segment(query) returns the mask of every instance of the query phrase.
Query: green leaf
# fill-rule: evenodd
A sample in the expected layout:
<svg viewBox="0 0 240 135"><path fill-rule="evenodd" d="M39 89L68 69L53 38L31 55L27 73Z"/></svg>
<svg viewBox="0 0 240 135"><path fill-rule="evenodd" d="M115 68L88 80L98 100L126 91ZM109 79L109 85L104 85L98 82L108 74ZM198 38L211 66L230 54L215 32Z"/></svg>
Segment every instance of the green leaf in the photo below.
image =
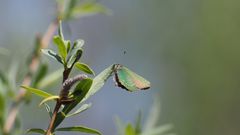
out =
<svg viewBox="0 0 240 135"><path fill-rule="evenodd" d="M17 76L19 68L19 62L15 61L14 60L11 64L10 68L9 69L9 73L7 74L8 76L8 85L12 92L15 92L13 91L17 90L17 86L16 83L17 85L16 79L17 81Z"/></svg>
<svg viewBox="0 0 240 135"><path fill-rule="evenodd" d="M140 134L141 132L141 124L142 114L140 110L137 116L135 130L136 134Z"/></svg>
<svg viewBox="0 0 240 135"><path fill-rule="evenodd" d="M63 112L66 114L67 114L82 100L86 95L88 93L91 86L93 82L93 80L89 78L85 79L79 82L75 88L72 94L73 98L74 98L74 102L70 103L72 104L68 104L63 108Z"/></svg>
<svg viewBox="0 0 240 135"><path fill-rule="evenodd" d="M148 116L145 123L144 130L145 131L149 130L149 131L156 127L159 121L158 122L160 115L159 117L160 113L160 104L159 106L160 101L159 97L157 94L154 98L154 100L153 104L150 109Z"/></svg>
<svg viewBox="0 0 240 135"><path fill-rule="evenodd" d="M21 123L22 125L20 117L18 115L15 120L14 124L13 128L14 126L14 131L13 129L14 133L20 133L21 131Z"/></svg>
<svg viewBox="0 0 240 135"><path fill-rule="evenodd" d="M10 88L8 88L8 83L6 82L3 81L5 80L1 80L1 74L0 76L0 96L1 94L4 98L8 98L8 91L5 90ZM0 71L0 73L1 73L1 72Z"/></svg>
<svg viewBox="0 0 240 135"><path fill-rule="evenodd" d="M89 90L93 82L93 80L89 78L85 79L79 82L75 88L72 94L74 101L70 104L66 104L63 109L62 111L57 114L56 122L54 124L54 129L65 119L65 115L69 113L75 106L79 104L80 100L81 102L84 97L85 97Z"/></svg>
<svg viewBox="0 0 240 135"><path fill-rule="evenodd" d="M40 106L44 103L51 100L55 100L61 98L59 96L53 95L55 96L51 96L44 99L40 102L39 106Z"/></svg>
<svg viewBox="0 0 240 135"><path fill-rule="evenodd" d="M47 132L45 130L37 128L31 128L33 129L28 129L26 133L28 134L29 133L36 133L43 134L43 135Z"/></svg>
<svg viewBox="0 0 240 135"><path fill-rule="evenodd" d="M64 62L66 61L67 51L67 50L64 39L63 39L59 36L54 36L53 40L55 44L58 48L58 52L62 58Z"/></svg>
<svg viewBox="0 0 240 135"><path fill-rule="evenodd" d="M26 86L22 85L24 86L20 86L23 88L29 92L30 92L38 96L43 98L47 98L52 96L54 96L44 91L30 87Z"/></svg>
<svg viewBox="0 0 240 135"><path fill-rule="evenodd" d="M94 2L86 2L79 5L80 6L75 6L72 11L71 16L76 18L80 17L93 15L101 13L99 14L111 14L111 11L104 6L98 3Z"/></svg>
<svg viewBox="0 0 240 135"><path fill-rule="evenodd" d="M9 83L7 77L6 77L4 72L0 71L0 94L6 95L6 90L4 89L9 89L5 87L9 87Z"/></svg>
<svg viewBox="0 0 240 135"><path fill-rule="evenodd" d="M74 131L78 132L87 133L101 135L101 134L98 130L89 128L88 127L80 126L76 126L72 127L68 127L60 128L56 129L56 131Z"/></svg>
<svg viewBox="0 0 240 135"><path fill-rule="evenodd" d="M119 117L116 117L115 119L115 123L118 131L118 135L124 135L124 128L125 130L123 122L121 121Z"/></svg>
<svg viewBox="0 0 240 135"><path fill-rule="evenodd" d="M64 38L62 30L62 21L60 19L59 23L58 32L59 37L64 40Z"/></svg>
<svg viewBox="0 0 240 135"><path fill-rule="evenodd" d="M54 84L55 83L62 77L63 69L59 69L49 74L42 79L38 82L37 81L36 87L39 88L44 88L49 87L49 86Z"/></svg>
<svg viewBox="0 0 240 135"><path fill-rule="evenodd" d="M6 77L4 72L0 71L0 80L5 84L7 84L8 80L7 81L7 77Z"/></svg>
<svg viewBox="0 0 240 135"><path fill-rule="evenodd" d="M5 106L5 103L6 99L2 94L1 92L0 95L0 125L2 125L3 125L4 121L5 113L5 108L6 110ZM1 126L0 127L1 129Z"/></svg>
<svg viewBox="0 0 240 135"><path fill-rule="evenodd" d="M112 75L113 71L113 65L110 66L103 71L93 79L93 83L89 91L82 101L81 102L81 103L85 101L91 96L101 89L102 88L104 84L111 75Z"/></svg>
<svg viewBox="0 0 240 135"><path fill-rule="evenodd" d="M48 104L44 103L46 111L49 113L50 118L51 118L53 114L51 108Z"/></svg>
<svg viewBox="0 0 240 135"><path fill-rule="evenodd" d="M94 71L86 64L78 62L75 64L75 67L81 71L82 71L89 74L95 75Z"/></svg>
<svg viewBox="0 0 240 135"><path fill-rule="evenodd" d="M82 48L84 44L84 40L80 39L79 39L75 41L74 40L74 45L77 49L81 49Z"/></svg>
<svg viewBox="0 0 240 135"><path fill-rule="evenodd" d="M37 86L37 83L43 79L47 72L48 68L47 64L41 64L39 67L38 71L36 75L32 86L35 87Z"/></svg>
<svg viewBox="0 0 240 135"><path fill-rule="evenodd" d="M49 56L54 59L61 63L62 65L64 62L61 57L62 56L60 56L56 53L53 51L49 49L41 49L42 53L43 53L48 56Z"/></svg>
<svg viewBox="0 0 240 135"><path fill-rule="evenodd" d="M80 59L82 54L82 50L78 50L75 54L70 57L68 63L67 67L70 68Z"/></svg>
<svg viewBox="0 0 240 135"><path fill-rule="evenodd" d="M61 111L57 113L56 121L54 123L54 128L52 129L56 129L56 127L60 125L62 121L66 118L66 114L63 112Z"/></svg>
<svg viewBox="0 0 240 135"><path fill-rule="evenodd" d="M84 112L86 110L91 107L91 103L87 104L84 104L77 110L73 113L71 114L69 114L65 117L69 117L77 115L80 113Z"/></svg>
<svg viewBox="0 0 240 135"><path fill-rule="evenodd" d="M69 52L71 48L71 42L72 41L68 40L66 41L65 42L66 46L67 44L67 52Z"/></svg>
<svg viewBox="0 0 240 135"><path fill-rule="evenodd" d="M57 4L57 7L61 7L62 8L58 10L58 13L56 17L60 19L58 20L66 20L64 15L66 11L67 5L67 3L70 1L62 0L55 0Z"/></svg>
<svg viewBox="0 0 240 135"><path fill-rule="evenodd" d="M125 129L125 135L136 135L135 130L131 124L130 125L129 123Z"/></svg>
<svg viewBox="0 0 240 135"><path fill-rule="evenodd" d="M173 128L173 125L169 124L168 124L154 128L144 131L141 135L161 135L169 131Z"/></svg>
<svg viewBox="0 0 240 135"><path fill-rule="evenodd" d="M68 1L69 2L65 5L68 5L66 7L64 19L66 19L66 20L70 18L72 11L72 10L76 5L78 0L72 0Z"/></svg>
<svg viewBox="0 0 240 135"><path fill-rule="evenodd" d="M81 56L83 51L82 52L82 47L84 43L84 41L82 40L78 40L74 42L74 44L71 49L68 56L67 63L67 67L69 68L73 66L73 64L79 60Z"/></svg>

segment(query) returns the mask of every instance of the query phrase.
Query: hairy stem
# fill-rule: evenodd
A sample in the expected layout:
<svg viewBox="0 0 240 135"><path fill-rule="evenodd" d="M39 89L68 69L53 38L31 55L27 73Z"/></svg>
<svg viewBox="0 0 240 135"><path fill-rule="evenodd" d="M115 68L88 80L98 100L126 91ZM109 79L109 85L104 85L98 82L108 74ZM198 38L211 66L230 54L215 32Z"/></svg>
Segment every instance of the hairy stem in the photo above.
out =
<svg viewBox="0 0 240 135"><path fill-rule="evenodd" d="M13 102L11 107L10 107L8 115L6 120L4 124L4 128L3 131L4 135L8 135L10 132L13 126L17 115L20 107L19 107L24 99L26 92L23 88L20 88L17 96L15 101ZM22 84L23 85L30 85L32 80L32 73L36 72L40 62L40 55L38 54L33 54L31 61L28 66L29 68L28 72L24 78ZM58 24L58 20L54 20L49 26L46 32L40 40L40 48L46 48L51 40L52 37L57 28ZM36 53L38 53L37 51Z"/></svg>

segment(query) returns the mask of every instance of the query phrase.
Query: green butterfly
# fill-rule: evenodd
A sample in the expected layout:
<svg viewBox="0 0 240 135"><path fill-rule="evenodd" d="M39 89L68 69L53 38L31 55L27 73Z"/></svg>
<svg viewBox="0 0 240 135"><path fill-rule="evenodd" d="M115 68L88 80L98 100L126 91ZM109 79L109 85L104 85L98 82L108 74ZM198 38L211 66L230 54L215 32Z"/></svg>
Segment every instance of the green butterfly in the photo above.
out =
<svg viewBox="0 0 240 135"><path fill-rule="evenodd" d="M141 90L145 90L150 88L150 82L145 79L139 75L135 73L134 72L127 68L122 65L118 64L114 64L113 67L113 73L114 71L116 85L131 92L139 89Z"/></svg>

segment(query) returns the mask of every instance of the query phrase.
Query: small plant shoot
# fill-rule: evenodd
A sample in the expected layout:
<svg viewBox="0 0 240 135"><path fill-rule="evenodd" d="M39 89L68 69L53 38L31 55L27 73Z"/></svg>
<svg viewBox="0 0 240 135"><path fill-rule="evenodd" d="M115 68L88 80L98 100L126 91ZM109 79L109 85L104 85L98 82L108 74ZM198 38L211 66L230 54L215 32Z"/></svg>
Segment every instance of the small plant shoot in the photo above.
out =
<svg viewBox="0 0 240 135"><path fill-rule="evenodd" d="M56 53L54 50L46 49L42 49L42 53L52 58L63 66L62 79L61 90L60 88L59 94L50 94L41 89L34 88L27 86L21 86L26 90L44 99L38 105L45 105L46 109L49 114L50 118L49 126L46 130L38 128L29 129L26 133L37 133L47 135L55 135L62 131L76 132L80 132L84 133L101 135L100 131L84 126L80 125L74 125L70 127L64 127L63 125L59 127L66 117L67 118L80 114L85 111L91 107L91 103L87 103L83 104L82 103L95 93L100 90L109 77L114 76L116 85L131 92L138 90L145 90L150 88L150 82L145 79L124 66L120 64L115 64L111 65L99 74L92 79L87 75L95 75L94 71L92 70L90 66L86 64L81 61L81 57L84 51L83 50L84 41L81 39L74 41L73 44L68 40L64 39L64 36L62 30L61 21L59 24L58 35L53 37L53 41L58 51ZM81 73L72 77L71 78L70 74L74 67ZM55 109L52 108L46 103L52 101L56 102ZM75 109L78 104L82 104L83 105L78 109ZM77 111L72 112L73 108Z"/></svg>

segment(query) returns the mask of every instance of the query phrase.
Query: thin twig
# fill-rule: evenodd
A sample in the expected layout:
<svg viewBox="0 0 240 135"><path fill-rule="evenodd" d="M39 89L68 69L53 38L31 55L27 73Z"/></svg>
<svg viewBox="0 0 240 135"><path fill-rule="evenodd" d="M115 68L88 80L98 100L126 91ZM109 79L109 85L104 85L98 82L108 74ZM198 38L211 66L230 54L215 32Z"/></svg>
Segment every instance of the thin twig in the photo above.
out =
<svg viewBox="0 0 240 135"><path fill-rule="evenodd" d="M51 134L53 131L54 124L59 110L62 104L60 100L58 100L54 109L53 115L52 115L50 123L48 127L48 129L46 133L46 135L51 135Z"/></svg>
<svg viewBox="0 0 240 135"><path fill-rule="evenodd" d="M59 101L58 99L54 109L53 115L50 121L47 131L45 135L51 135L51 134L53 131L54 124L56 119L57 114L62 104L62 98L59 99ZM63 73L63 79L62 84L67 80L71 71L72 67L70 68L65 68L64 72ZM59 95L61 95L62 91L64 91L64 89L61 90Z"/></svg>
<svg viewBox="0 0 240 135"><path fill-rule="evenodd" d="M3 131L4 135L8 135L10 132L13 126L17 115L19 111L19 107L24 100L25 94L26 96L26 92L22 87L21 89L20 87L19 92L16 98L16 99L10 108L9 111L6 121L4 125L4 127ZM30 85L32 81L32 73L36 72L37 68L38 69L40 61L40 55L35 54L35 55L32 56L30 64L28 65L29 69L28 72L25 77L22 83L22 85ZM47 45L48 47L50 41L56 30L58 25L58 21L56 20L54 20L49 26L46 32L40 40L40 48L47 48ZM36 53L38 53L37 51Z"/></svg>

